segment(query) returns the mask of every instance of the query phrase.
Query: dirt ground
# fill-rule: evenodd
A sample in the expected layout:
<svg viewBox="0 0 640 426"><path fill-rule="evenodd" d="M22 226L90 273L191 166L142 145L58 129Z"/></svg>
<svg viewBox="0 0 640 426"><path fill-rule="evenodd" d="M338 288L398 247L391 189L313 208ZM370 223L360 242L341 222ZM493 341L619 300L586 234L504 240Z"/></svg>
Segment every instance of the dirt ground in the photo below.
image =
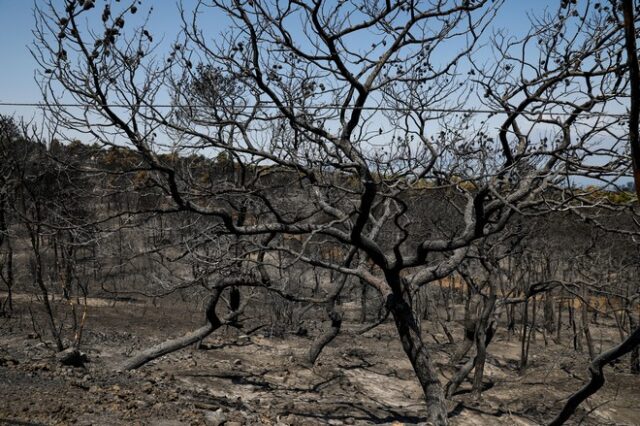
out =
<svg viewBox="0 0 640 426"><path fill-rule="evenodd" d="M424 408L418 383L400 346L391 323L386 323L362 335L353 333L360 325L346 320L343 334L327 348L313 368L303 361L312 338L291 335L284 338L271 336L267 326L250 335L229 327L222 328L205 340L199 349L190 348L168 355L131 372L116 372L117 365L135 351L191 330L203 323L197 306L189 309L176 303L155 307L150 304L99 302L91 303L82 349L90 360L84 367L66 367L57 361L48 341L39 338L34 330L28 308L37 313L37 305L23 298L17 301L14 319L0 319L0 424L17 425L229 425L311 425L418 424L424 417ZM549 340L547 346L539 335L530 353L530 366L523 372L518 371L519 343L516 337L499 332L490 347L486 376L487 388L479 400L471 397L469 383L462 386L450 404L450 420L453 425L537 425L549 421L560 408L564 399L581 386L586 378L587 354L578 354ZM572 420L573 424L624 425L640 424L640 377L629 375L625 360L618 365L606 368L607 384L597 395L587 401ZM455 371L449 365L449 355L454 349L436 325L425 321L423 330L429 330L441 344L425 333L445 380ZM606 348L616 337L609 326L591 330L598 345ZM453 322L449 325L459 338L462 328Z"/></svg>

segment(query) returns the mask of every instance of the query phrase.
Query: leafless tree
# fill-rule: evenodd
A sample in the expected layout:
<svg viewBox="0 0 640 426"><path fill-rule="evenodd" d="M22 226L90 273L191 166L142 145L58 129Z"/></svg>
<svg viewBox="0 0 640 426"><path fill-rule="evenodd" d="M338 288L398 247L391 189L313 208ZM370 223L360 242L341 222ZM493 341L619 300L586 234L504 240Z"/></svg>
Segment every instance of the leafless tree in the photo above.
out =
<svg viewBox="0 0 640 426"><path fill-rule="evenodd" d="M34 53L41 66L41 85L50 117L59 127L83 132L106 146L125 145L137 149L144 169L165 198L156 210L160 213L187 212L217 221L221 228L218 235L242 241L242 262L254 264L247 285L261 285L290 298L329 303L332 296L308 298L292 294L281 284L282 273L307 265L360 279L381 294L424 393L429 423L447 424L446 397L430 352L421 337L420 316L413 309L416 290L453 274L481 241L501 233L514 214L539 215L554 209L580 209L586 206L568 185L576 174L610 182L629 170L620 117L609 113L629 92L628 66L623 60L625 44L617 9L584 2L562 4L533 21L530 32L518 39L503 32L487 33L502 2L482 0L416 2L407 0L342 2L314 1L198 1L192 10L182 9L182 31L165 57L137 2L96 4L93 0L67 0L38 5ZM225 158L234 172L231 179L207 179L176 158L190 158L194 153ZM430 201L443 195L449 215L447 224L431 221ZM226 17L220 35L204 23L211 13ZM82 107L64 107L56 99L68 99ZM605 153L610 160L602 166L592 162ZM491 111L480 116L471 110L480 108Z"/></svg>
<svg viewBox="0 0 640 426"><path fill-rule="evenodd" d="M12 313L13 309L14 269L14 254L12 240L10 233L10 195L13 191L17 183L13 160L16 153L16 146L21 133L19 127L13 118L2 116L0 119L0 156L2 163L0 174L0 251L0 279L5 287L7 292L6 299L0 302L0 315L4 316L8 316Z"/></svg>

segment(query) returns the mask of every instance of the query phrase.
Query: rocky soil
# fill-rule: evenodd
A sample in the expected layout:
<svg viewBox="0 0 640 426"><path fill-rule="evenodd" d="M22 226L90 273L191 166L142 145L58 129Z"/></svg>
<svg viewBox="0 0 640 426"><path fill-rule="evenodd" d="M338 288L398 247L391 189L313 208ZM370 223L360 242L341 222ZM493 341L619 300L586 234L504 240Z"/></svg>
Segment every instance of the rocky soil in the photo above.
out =
<svg viewBox="0 0 640 426"><path fill-rule="evenodd" d="M249 335L232 328L219 329L198 348L189 348L166 356L132 372L118 372L116 367L134 351L195 328L201 324L198 310L175 304L159 307L125 304L95 304L91 307L82 347L89 360L83 367L62 366L46 339L41 339L32 324L28 307L38 315L35 304L22 300L12 319L0 319L0 424L31 425L238 425L313 425L416 424L422 420L423 408L419 386L395 336L392 324L385 324L363 335L353 333L360 325L346 322L345 331L321 356L314 367L303 362L311 338L291 335L284 338L271 336L267 327ZM455 425L537 425L550 420L560 407L564 398L580 387L586 378L586 354L576 354L566 346L549 341L546 347L540 335L532 349L530 366L523 372L518 371L519 343L516 338L500 333L490 347L486 374L487 388L478 400L470 395L470 384L463 385L450 404L451 423ZM624 362L607 369L608 382L603 390L585 404L572 421L589 425L640 425L640 377L629 375ZM425 338L433 348L445 381L454 371L448 362L453 346L435 343L447 341L436 325L426 322L423 328L434 332ZM611 327L603 326L592 331L604 348L616 337ZM458 336L462 332L455 322L451 326Z"/></svg>

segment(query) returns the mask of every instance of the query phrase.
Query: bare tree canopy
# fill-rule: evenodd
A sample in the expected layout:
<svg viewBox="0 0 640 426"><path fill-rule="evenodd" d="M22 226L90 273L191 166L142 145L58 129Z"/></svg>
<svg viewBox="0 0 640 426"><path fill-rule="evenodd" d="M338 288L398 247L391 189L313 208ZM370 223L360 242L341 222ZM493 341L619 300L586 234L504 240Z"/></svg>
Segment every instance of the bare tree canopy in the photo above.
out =
<svg viewBox="0 0 640 426"><path fill-rule="evenodd" d="M139 210L157 217L184 214L190 222L172 260L189 259L188 279L211 292L206 325L194 333L161 344L132 358L123 368L135 368L166 353L198 342L225 323L233 325L247 304L239 288L262 288L287 300L322 306L331 326L317 338L308 354L313 365L320 353L341 331L342 319L335 306L344 289L356 281L383 301L378 324L391 315L400 341L424 393L426 422L448 425L447 401L474 368L474 392L481 393L487 348L496 332L496 317L520 302L524 305L521 368L525 368L536 317L536 295L545 294L546 331L554 332L554 301L546 296L559 287L588 299L584 276L572 277L571 286L551 272L551 260L527 259L529 287L504 291L507 281L516 282L510 258L529 236L521 222L533 223L548 213L567 212L597 228L629 237L639 236L632 196L618 203L576 183L590 182L616 189L634 173L638 184L638 108L637 104L638 72L635 42L637 13L633 3L577 1L560 2L533 18L527 31L514 35L493 25L504 0L289 1L217 0L182 3L177 37L170 44L152 31L153 2L68 0L38 2L32 52L40 67L38 76L48 119L60 138L77 133L98 146L97 150L130 153L125 173L137 173L153 201ZM464 343L456 355L460 361L475 346L476 352L445 385L424 336L417 304L428 310L430 301L420 299L426 288L456 275L468 288ZM290 285L306 270L329 282L329 290L305 293ZM598 211L627 211L629 221L613 226L599 222ZM223 291L229 287L229 315L221 320L214 311ZM104 165L98 155L76 168L97 174ZM584 307L583 326L590 355L593 349ZM604 363L595 358L592 366L601 374ZM530 301L534 325L528 329Z"/></svg>

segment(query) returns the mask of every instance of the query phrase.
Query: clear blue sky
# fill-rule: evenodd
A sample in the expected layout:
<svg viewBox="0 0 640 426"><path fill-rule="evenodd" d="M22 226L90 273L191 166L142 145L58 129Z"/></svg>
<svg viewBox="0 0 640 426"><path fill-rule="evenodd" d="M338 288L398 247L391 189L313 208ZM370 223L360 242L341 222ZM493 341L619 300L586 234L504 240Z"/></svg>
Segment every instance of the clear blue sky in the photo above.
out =
<svg viewBox="0 0 640 426"><path fill-rule="evenodd" d="M2 61L0 68L0 102L38 102L41 98L40 90L35 82L35 70L38 65L29 50L33 40L32 32L35 20L33 11L36 3L46 3L42 0L0 0L0 57ZM146 6L153 5L154 9L150 22L150 27L154 29L154 37L167 34L165 41L169 44L174 38L180 24L178 12L177 0L155 0L145 2ZM27 118L33 115L35 109L23 107L18 108L0 106L0 114L23 116ZM102 1L98 0L98 7ZM54 0L54 3L62 1Z"/></svg>
<svg viewBox="0 0 640 426"><path fill-rule="evenodd" d="M37 102L40 98L40 93L34 78L36 63L28 49L33 40L32 30L34 23L33 11L34 3L29 0L0 0L0 55L3 64L0 68L0 102ZM514 33L525 31L528 27L526 13L534 9L539 12L548 6L555 8L560 0L507 0L506 4L495 23L497 27L505 28ZM171 42L179 25L179 19L177 13L177 3L173 0L156 0L152 2L146 2L147 5L153 3L155 8L150 25L156 35L166 34L166 41ZM33 108L20 108L0 106L0 113L28 117L34 114ZM190 4L190 0L185 1Z"/></svg>

